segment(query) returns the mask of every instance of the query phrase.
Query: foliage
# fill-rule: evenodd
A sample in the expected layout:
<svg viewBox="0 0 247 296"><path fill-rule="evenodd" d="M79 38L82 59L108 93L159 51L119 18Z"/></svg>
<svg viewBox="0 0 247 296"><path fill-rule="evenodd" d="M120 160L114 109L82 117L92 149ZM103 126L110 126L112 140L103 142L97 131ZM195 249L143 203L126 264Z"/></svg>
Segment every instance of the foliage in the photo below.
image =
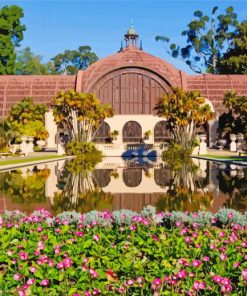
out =
<svg viewBox="0 0 247 296"><path fill-rule="evenodd" d="M30 46L17 52L16 63L16 74L19 75L41 75L54 74L56 73L54 65L52 62L48 62L47 64L43 64L42 61L42 57L31 52Z"/></svg>
<svg viewBox="0 0 247 296"><path fill-rule="evenodd" d="M220 60L218 64L218 69L220 74L247 74L247 21L243 21L238 25L231 42L231 47L223 56Z"/></svg>
<svg viewBox="0 0 247 296"><path fill-rule="evenodd" d="M0 218L0 258L1 274L0 287L4 294L9 295L15 294L28 295L100 295L191 295L246 295L247 265L245 258L246 250L246 231L238 224L234 224L236 218L246 226L246 216L232 211L225 212L229 219L225 229L210 227L211 223L216 223L224 213L219 212L217 217L200 212L188 214L179 212L155 214L154 218L148 218L129 212L121 212L113 214L106 211L100 212L94 211L83 215L72 212L68 212L53 218L49 212L42 210L23 218L18 213L20 220L13 219L14 215L10 212L13 223L6 215ZM119 225L114 217L122 217ZM156 223L161 219L164 223ZM126 224L125 217L129 219Z"/></svg>
<svg viewBox="0 0 247 296"><path fill-rule="evenodd" d="M6 172L2 182L0 186L0 190L3 195L10 197L15 203L19 203L32 204L36 202L41 202L46 200L45 191L45 183L50 173L49 169L38 170L40 169L35 169L27 172L25 176L21 170L15 170L10 172Z"/></svg>
<svg viewBox="0 0 247 296"><path fill-rule="evenodd" d="M8 143L11 138L13 135L12 131L10 130L10 126L8 122L5 120L1 120L0 123L0 152L8 152L9 146L8 148Z"/></svg>
<svg viewBox="0 0 247 296"><path fill-rule="evenodd" d="M93 156L95 152L96 153L99 152L96 148L94 143L81 142L75 141L77 140L73 140L67 144L66 149L66 153L69 155L74 155L83 157L86 161L87 160L86 156L87 157Z"/></svg>
<svg viewBox="0 0 247 296"><path fill-rule="evenodd" d="M182 47L174 43L170 43L170 38L159 36L155 37L157 41L162 41L169 44L169 50L167 50L170 55L175 58L180 58L194 71L198 73L204 72L205 67L207 72L215 74L220 73L219 61L223 55L231 51L231 49L234 43L232 41L236 35L235 31L238 27L237 15L234 11L233 7L228 7L225 13L216 15L219 7L214 7L212 10L211 16L204 15L202 11L195 11L194 14L195 19L194 19L188 24L187 29L182 32L182 36L186 37L187 46Z"/></svg>
<svg viewBox="0 0 247 296"><path fill-rule="evenodd" d="M192 163L191 162L191 160L190 155L192 151L187 149L185 149L178 144L173 142L171 142L168 147L167 149L162 152L162 160L169 165L170 168L172 168L172 170L176 170L181 169L184 164Z"/></svg>
<svg viewBox="0 0 247 296"><path fill-rule="evenodd" d="M55 56L52 60L54 62L55 68L57 73L70 74L77 74L78 70L82 70L87 68L87 67L93 63L98 60L98 59L97 55L93 52L91 51L91 47L89 46L81 46L76 50L65 50L64 53L59 54Z"/></svg>
<svg viewBox="0 0 247 296"><path fill-rule="evenodd" d="M220 119L220 129L224 131L227 134L231 133L238 134L236 133L241 133L245 134L245 138L247 139L247 97L243 96L238 96L236 92L234 91L230 91L225 94L223 103L228 110L228 112L222 115Z"/></svg>
<svg viewBox="0 0 247 296"><path fill-rule="evenodd" d="M184 149L189 150L193 148L195 142L196 134L196 126L199 124L203 124L214 117L214 113L212 111L210 106L205 102L205 98L201 97L199 91L185 91L179 88L173 88L173 93L166 93L160 101L156 106L155 109L157 112L158 116L163 117L167 119L168 125L174 134L175 142L183 147Z"/></svg>
<svg viewBox="0 0 247 296"><path fill-rule="evenodd" d="M85 93L79 93L73 90L67 91L61 91L55 99L53 112L54 116L55 122L64 128L68 133L69 137L68 141L75 140L79 142L91 142L93 139L95 134L105 118L112 116L112 111L111 107L107 104L101 104L97 97L93 94Z"/></svg>
<svg viewBox="0 0 247 296"><path fill-rule="evenodd" d="M3 6L0 10L0 53L1 51L0 58L0 75L7 75L15 73L15 58L16 60L15 48L19 46L23 38L23 33L26 29L25 25L22 24L21 20L24 16L22 8L15 5L9 6Z"/></svg>
<svg viewBox="0 0 247 296"><path fill-rule="evenodd" d="M28 97L23 99L18 103L11 108L10 114L7 120L10 125L11 129L17 137L24 136L28 136L44 140L48 137L48 133L45 127L45 112L48 110L44 104L35 104L32 98Z"/></svg>

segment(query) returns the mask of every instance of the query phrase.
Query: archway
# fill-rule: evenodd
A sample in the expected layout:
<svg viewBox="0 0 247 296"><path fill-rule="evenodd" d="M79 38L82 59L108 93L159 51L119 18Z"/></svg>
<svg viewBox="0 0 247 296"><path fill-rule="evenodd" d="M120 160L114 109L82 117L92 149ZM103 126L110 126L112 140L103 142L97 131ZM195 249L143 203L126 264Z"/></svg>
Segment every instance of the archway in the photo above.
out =
<svg viewBox="0 0 247 296"><path fill-rule="evenodd" d="M139 123L135 121L130 121L126 122L123 128L123 142L136 143L140 143L142 138L142 129Z"/></svg>
<svg viewBox="0 0 247 296"><path fill-rule="evenodd" d="M104 121L98 129L94 136L93 141L97 143L105 143L110 141L110 127L108 123L105 122Z"/></svg>
<svg viewBox="0 0 247 296"><path fill-rule="evenodd" d="M172 139L172 135L169 129L168 130L168 125L167 121L164 120L157 122L154 128L154 142L163 142L168 141Z"/></svg>
<svg viewBox="0 0 247 296"><path fill-rule="evenodd" d="M136 187L141 183L142 179L142 169L140 168L133 168L129 169L124 169L123 172L123 181L127 187Z"/></svg>

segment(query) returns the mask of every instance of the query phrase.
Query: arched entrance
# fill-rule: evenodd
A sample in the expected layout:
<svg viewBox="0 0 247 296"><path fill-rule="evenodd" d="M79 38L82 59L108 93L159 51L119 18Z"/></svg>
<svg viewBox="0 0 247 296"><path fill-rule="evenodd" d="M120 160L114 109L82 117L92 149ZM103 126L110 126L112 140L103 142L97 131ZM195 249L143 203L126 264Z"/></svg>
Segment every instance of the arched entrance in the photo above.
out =
<svg viewBox="0 0 247 296"><path fill-rule="evenodd" d="M141 183L142 179L142 169L140 168L133 168L129 169L124 169L123 172L123 181L127 187L136 187Z"/></svg>
<svg viewBox="0 0 247 296"><path fill-rule="evenodd" d="M168 125L167 121L164 120L157 122L154 128L154 142L163 142L168 141L172 139L172 135L169 129L168 130Z"/></svg>
<svg viewBox="0 0 247 296"><path fill-rule="evenodd" d="M140 143L142 138L142 129L139 123L135 121L130 121L126 122L123 128L123 142L134 143Z"/></svg>
<svg viewBox="0 0 247 296"><path fill-rule="evenodd" d="M94 136L93 141L97 143L106 143L110 141L110 127L108 123L105 122L104 121L98 129Z"/></svg>

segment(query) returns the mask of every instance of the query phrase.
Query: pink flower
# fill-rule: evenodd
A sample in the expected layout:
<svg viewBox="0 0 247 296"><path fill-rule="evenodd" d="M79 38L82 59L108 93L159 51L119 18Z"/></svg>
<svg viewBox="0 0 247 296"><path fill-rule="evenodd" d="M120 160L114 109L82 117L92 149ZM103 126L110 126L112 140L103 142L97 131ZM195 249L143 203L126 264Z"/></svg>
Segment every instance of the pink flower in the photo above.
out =
<svg viewBox="0 0 247 296"><path fill-rule="evenodd" d="M65 268L68 268L72 266L72 259L68 257L64 259L63 262Z"/></svg>
<svg viewBox="0 0 247 296"><path fill-rule="evenodd" d="M226 293L231 293L232 291L232 286L230 285L223 285L221 288L221 292Z"/></svg>
<svg viewBox="0 0 247 296"><path fill-rule="evenodd" d="M37 268L33 266L32 265L29 269L30 272L35 273L37 269Z"/></svg>
<svg viewBox="0 0 247 296"><path fill-rule="evenodd" d="M136 281L136 282L140 284L141 283L143 282L143 277L138 277Z"/></svg>
<svg viewBox="0 0 247 296"><path fill-rule="evenodd" d="M22 251L20 252L19 253L19 258L22 260L27 260L29 256L28 253L27 253L23 251Z"/></svg>
<svg viewBox="0 0 247 296"><path fill-rule="evenodd" d="M234 218L234 215L231 211L228 215L229 218L232 219Z"/></svg>
<svg viewBox="0 0 247 296"><path fill-rule="evenodd" d="M127 282L127 283L129 286L133 285L135 281L133 279L129 279Z"/></svg>
<svg viewBox="0 0 247 296"><path fill-rule="evenodd" d="M197 260L194 260L192 264L194 267L198 267L202 264L201 261Z"/></svg>
<svg viewBox="0 0 247 296"><path fill-rule="evenodd" d="M202 290L206 289L206 284L204 282L196 281L195 281L193 285L193 288L196 290Z"/></svg>
<svg viewBox="0 0 247 296"><path fill-rule="evenodd" d="M48 286L49 284L49 280L45 279L43 279L40 284L42 286Z"/></svg>
<svg viewBox="0 0 247 296"><path fill-rule="evenodd" d="M218 284L220 284L222 282L223 278L221 276L217 275L215 276L213 276L213 281Z"/></svg>
<svg viewBox="0 0 247 296"><path fill-rule="evenodd" d="M155 278L152 283L152 289L155 289L153 290L160 288L160 287L162 284L162 280L159 278Z"/></svg>
<svg viewBox="0 0 247 296"><path fill-rule="evenodd" d="M27 280L27 285L31 285L35 283L35 280L32 278L31 278Z"/></svg>
<svg viewBox="0 0 247 296"><path fill-rule="evenodd" d="M97 278L98 276L98 274L95 270L91 269L89 271L90 275L91 273L92 278Z"/></svg>
<svg viewBox="0 0 247 296"><path fill-rule="evenodd" d="M227 257L227 255L225 254L221 254L220 257L222 261L226 261Z"/></svg>
<svg viewBox="0 0 247 296"><path fill-rule="evenodd" d="M135 231L137 229L136 225L130 225L130 229L131 231Z"/></svg>
<svg viewBox="0 0 247 296"><path fill-rule="evenodd" d="M20 273L16 273L16 275L15 273L13 277L15 281L20 281L21 277Z"/></svg>
<svg viewBox="0 0 247 296"><path fill-rule="evenodd" d="M97 288L93 289L92 295L98 295L102 292Z"/></svg>
<svg viewBox="0 0 247 296"><path fill-rule="evenodd" d="M94 240L98 242L100 239L99 235L98 234L94 234L96 235L93 235Z"/></svg>
<svg viewBox="0 0 247 296"><path fill-rule="evenodd" d="M219 231L219 237L221 238L225 237L225 232L221 231L220 233Z"/></svg>
<svg viewBox="0 0 247 296"><path fill-rule="evenodd" d="M42 226L38 226L37 229L38 232L42 232L43 228Z"/></svg>
<svg viewBox="0 0 247 296"><path fill-rule="evenodd" d="M235 262L233 266L234 268L238 268L240 266L240 262Z"/></svg>
<svg viewBox="0 0 247 296"><path fill-rule="evenodd" d="M187 274L186 270L180 270L182 271L178 272L178 277L180 278L184 278L188 275Z"/></svg>
<svg viewBox="0 0 247 296"><path fill-rule="evenodd" d="M7 255L10 256L14 253L10 250L8 252L7 250Z"/></svg>
<svg viewBox="0 0 247 296"><path fill-rule="evenodd" d="M243 269L242 272L242 276L245 282L246 280L247 282L247 269Z"/></svg>
<svg viewBox="0 0 247 296"><path fill-rule="evenodd" d="M90 292L88 291L84 291L84 295L87 296L91 296Z"/></svg>
<svg viewBox="0 0 247 296"><path fill-rule="evenodd" d="M205 262L206 262L210 261L210 257L209 256L205 256L201 259Z"/></svg>
<svg viewBox="0 0 247 296"><path fill-rule="evenodd" d="M62 269L64 267L64 263L62 262L58 262L57 267L57 269Z"/></svg>
<svg viewBox="0 0 247 296"><path fill-rule="evenodd" d="M191 237L187 236L185 238L185 242L188 243L192 242L191 241Z"/></svg>

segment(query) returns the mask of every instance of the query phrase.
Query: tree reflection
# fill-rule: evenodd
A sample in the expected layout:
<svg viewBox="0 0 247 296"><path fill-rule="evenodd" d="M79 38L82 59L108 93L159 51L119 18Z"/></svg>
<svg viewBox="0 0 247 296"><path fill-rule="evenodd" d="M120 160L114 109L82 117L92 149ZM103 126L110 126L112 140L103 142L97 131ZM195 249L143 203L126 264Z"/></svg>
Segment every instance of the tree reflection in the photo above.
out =
<svg viewBox="0 0 247 296"><path fill-rule="evenodd" d="M219 171L218 180L219 178L219 185L220 189L223 193L228 194L229 197L224 205L228 208L233 208L233 209L245 211L247 207L247 169L245 168L246 169L232 170L234 171L227 170L229 171L223 170Z"/></svg>
<svg viewBox="0 0 247 296"><path fill-rule="evenodd" d="M52 207L54 214L60 213L61 211L75 210L79 212L87 212L93 210L111 209L112 199L113 199L112 195L104 192L97 183L97 180L94 175L93 171L96 164L102 160L101 154L96 152L97 153L85 155L82 157L78 157L66 163L66 167L62 174L59 178L58 183L58 187L60 191L55 193Z"/></svg>
<svg viewBox="0 0 247 296"><path fill-rule="evenodd" d="M8 172L1 174L0 186L0 190L5 197L11 198L14 203L24 204L28 205L33 204L38 202L42 202L46 201L45 188L45 183L50 174L50 170L46 168L44 169L38 169L35 166L34 169L25 171L25 173L21 170L16 170Z"/></svg>
<svg viewBox="0 0 247 296"><path fill-rule="evenodd" d="M181 157L169 157L169 151L166 157L163 158L170 170L170 179L168 183L167 181L166 188L167 190L165 194L161 195L156 205L157 206L157 210L162 211L166 210L170 211L172 210L183 211L187 210L192 211L204 210L208 210L211 206L213 199L213 194L205 189L205 179L200 177L199 167L195 164L190 156L185 154Z"/></svg>

